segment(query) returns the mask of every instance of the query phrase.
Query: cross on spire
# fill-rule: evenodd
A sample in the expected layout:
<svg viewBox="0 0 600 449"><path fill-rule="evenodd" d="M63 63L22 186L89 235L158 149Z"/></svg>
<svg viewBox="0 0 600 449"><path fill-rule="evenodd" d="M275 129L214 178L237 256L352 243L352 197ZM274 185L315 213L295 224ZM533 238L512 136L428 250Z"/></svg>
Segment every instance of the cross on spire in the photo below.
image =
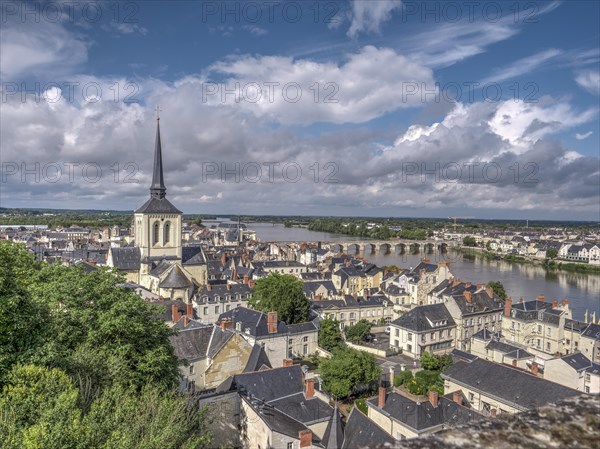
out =
<svg viewBox="0 0 600 449"><path fill-rule="evenodd" d="M159 104L157 103L156 107L156 111L157 121L161 120L160 119L160 112L163 110L159 108Z"/></svg>

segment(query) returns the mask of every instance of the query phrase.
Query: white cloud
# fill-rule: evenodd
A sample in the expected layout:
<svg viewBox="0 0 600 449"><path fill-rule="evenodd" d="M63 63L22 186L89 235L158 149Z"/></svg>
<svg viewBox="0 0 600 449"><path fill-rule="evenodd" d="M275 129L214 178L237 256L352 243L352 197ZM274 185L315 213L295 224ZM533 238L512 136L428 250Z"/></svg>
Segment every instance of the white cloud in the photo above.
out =
<svg viewBox="0 0 600 449"><path fill-rule="evenodd" d="M349 54L343 64L321 63L306 59L295 60L289 57L271 56L244 56L219 62L210 67L210 74L226 76L225 82L219 86L217 93L207 96L209 103L216 106L224 104L249 111L260 117L266 117L284 124L306 124L318 122L343 123L362 123L397 109L420 106L423 102L419 92L424 83L430 89L434 86L432 70L414 62L390 49L365 46L357 53ZM222 96L226 85L229 90L238 87L245 98L237 103L234 95ZM278 83L271 91L266 83ZM413 94L409 94L413 88L418 90Z"/></svg>
<svg viewBox="0 0 600 449"><path fill-rule="evenodd" d="M54 23L42 20L37 22L33 21L20 21L16 24L9 22L0 27L0 51L2 55L1 75L5 81L13 81L18 76L26 73L30 75L43 75L47 77L68 73L86 61L87 57L88 44L78 35L68 31L59 23Z"/></svg>
<svg viewBox="0 0 600 449"><path fill-rule="evenodd" d="M325 214L342 213L417 215L439 214L444 209L477 210L498 210L498 216L511 216L511 211L534 210L540 217L563 217L565 209L576 218L593 218L598 205L598 158L585 156L551 138L553 132L574 126L590 115L563 102L547 99L534 106L514 102L458 104L437 124L410 126L394 142L381 145L381 133L366 129L347 129L315 136L297 134L285 126L273 127L271 117L249 114L242 108L210 106L201 102L201 79L187 78L171 85L155 80L139 80L144 104L113 103L110 98L93 104L71 103L21 102L19 98L9 97L3 108L0 137L4 161L26 162L30 168L34 162L55 162L98 163L103 169L103 179L97 183L85 182L80 173L71 184L64 176L60 183L36 182L28 178L24 184L17 174L3 184L2 204L57 207L107 207L132 210L147 198L151 175L154 129L154 105L160 102L165 174L169 198L186 212L216 212ZM218 174L202 178L207 163L230 169L249 163L278 163L274 182L269 182L265 167L260 182L254 183L230 175L224 183ZM479 171L469 180L464 163L496 164L502 169L502 177L493 183ZM292 161L302 167L302 178L296 183L284 181L281 168ZM114 163L123 168L128 161L134 164L137 183L123 183L126 172L122 171L117 183L114 178ZM419 170L441 170L442 179L427 174L422 182L419 174L405 176L409 165L415 163ZM453 162L463 169L460 182L447 182L453 171L442 168ZM337 168L333 183L322 182L331 171L326 165L329 161ZM315 162L320 168L319 183L314 180ZM496 174L490 169L488 178ZM108 84L112 80L97 80Z"/></svg>
<svg viewBox="0 0 600 449"><path fill-rule="evenodd" d="M264 28L254 25L244 25L242 28L248 31L252 34L256 36L262 36L268 34L268 30Z"/></svg>
<svg viewBox="0 0 600 449"><path fill-rule="evenodd" d="M596 95L600 95L600 72L590 70L586 70L581 72L577 75L575 79L578 84L585 89L591 93Z"/></svg>
<svg viewBox="0 0 600 449"><path fill-rule="evenodd" d="M589 131L583 134L577 133L575 135L576 140L584 140L591 136L593 133L593 131Z"/></svg>
<svg viewBox="0 0 600 449"><path fill-rule="evenodd" d="M554 49L549 49L518 60L509 65L509 66L497 71L481 82L482 84L491 83L497 83L526 74L530 74L550 61L563 54L562 50Z"/></svg>
<svg viewBox="0 0 600 449"><path fill-rule="evenodd" d="M348 37L354 38L360 33L379 33L383 23L391 19L393 12L401 7L401 0L379 0L373 1L355 0L352 2L351 21L351 25L347 32Z"/></svg>

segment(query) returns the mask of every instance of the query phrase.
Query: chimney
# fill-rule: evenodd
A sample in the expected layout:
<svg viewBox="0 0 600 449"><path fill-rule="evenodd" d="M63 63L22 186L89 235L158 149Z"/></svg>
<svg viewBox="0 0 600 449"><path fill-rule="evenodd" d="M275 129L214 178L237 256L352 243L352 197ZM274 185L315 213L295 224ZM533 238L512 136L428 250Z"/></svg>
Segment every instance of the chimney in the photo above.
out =
<svg viewBox="0 0 600 449"><path fill-rule="evenodd" d="M492 288L490 287L486 287L486 291L487 295L491 298L493 298L494 294L494 292Z"/></svg>
<svg viewBox="0 0 600 449"><path fill-rule="evenodd" d="M519 302L522 303L524 303L524 298L522 297L521 296Z"/></svg>
<svg viewBox="0 0 600 449"><path fill-rule="evenodd" d="M551 306L552 309L554 309L558 308L558 302L557 300L553 300Z"/></svg>
<svg viewBox="0 0 600 449"><path fill-rule="evenodd" d="M504 316L506 316L506 317L510 316L510 312L512 307L512 300L510 297L505 299L504 308Z"/></svg>
<svg viewBox="0 0 600 449"><path fill-rule="evenodd" d="M221 264L225 265L224 264L226 263L227 259L226 254L223 253L221 257Z"/></svg>
<svg viewBox="0 0 600 449"><path fill-rule="evenodd" d="M437 407L438 405L438 398L439 400L438 392L434 390L430 390L432 391L429 391L429 400L433 407Z"/></svg>
<svg viewBox="0 0 600 449"><path fill-rule="evenodd" d="M299 441L300 439L299 447L302 448L310 448L312 445L312 431L308 429L304 430L299 431Z"/></svg>
<svg viewBox="0 0 600 449"><path fill-rule="evenodd" d="M538 367L539 369L537 362L533 361L531 365L531 374L535 375L536 377L538 374Z"/></svg>
<svg viewBox="0 0 600 449"><path fill-rule="evenodd" d="M562 301L562 305L565 306L569 305L569 300L567 299L563 299Z"/></svg>
<svg viewBox="0 0 600 449"><path fill-rule="evenodd" d="M544 302L545 300L545 296L544 294L540 294L537 299L538 299L538 301Z"/></svg>
<svg viewBox="0 0 600 449"><path fill-rule="evenodd" d="M385 406L386 398L386 388L381 386L380 385L378 392L378 405L381 409L382 408Z"/></svg>
<svg viewBox="0 0 600 449"><path fill-rule="evenodd" d="M244 275L243 279L243 283L246 284L250 283L249 282L249 278L248 275Z"/></svg>
<svg viewBox="0 0 600 449"><path fill-rule="evenodd" d="M472 296L471 292L465 290L463 294L466 299L467 304L472 302Z"/></svg>
<svg viewBox="0 0 600 449"><path fill-rule="evenodd" d="M455 391L453 394L453 400L456 404L461 405L462 405L462 403L463 397L461 392L459 391Z"/></svg>
<svg viewBox="0 0 600 449"><path fill-rule="evenodd" d="M490 416L494 418L497 416L497 409L494 408L490 410Z"/></svg>
<svg viewBox="0 0 600 449"><path fill-rule="evenodd" d="M268 333L271 334L277 333L277 312L273 311L267 313L267 321Z"/></svg>
<svg viewBox="0 0 600 449"><path fill-rule="evenodd" d="M237 281L238 279L237 269L234 268L232 275L232 279L233 281Z"/></svg>
<svg viewBox="0 0 600 449"><path fill-rule="evenodd" d="M231 284L227 283L229 284L226 284L226 286L227 290L231 290Z"/></svg>
<svg viewBox="0 0 600 449"><path fill-rule="evenodd" d="M293 364L293 360L288 358L284 359L283 360L283 367L291 367Z"/></svg>
<svg viewBox="0 0 600 449"><path fill-rule="evenodd" d="M424 263L429 264L430 262L431 261L427 258L423 258L422 261Z"/></svg>
<svg viewBox="0 0 600 449"><path fill-rule="evenodd" d="M180 317L181 318L178 307L176 304L172 304L172 321L175 322L179 321Z"/></svg>
<svg viewBox="0 0 600 449"><path fill-rule="evenodd" d="M422 267L419 271L419 278L421 279L425 276L426 270L423 268Z"/></svg>
<svg viewBox="0 0 600 449"><path fill-rule="evenodd" d="M207 284L206 287L208 291L211 291L212 290L212 286L211 284Z"/></svg>
<svg viewBox="0 0 600 449"><path fill-rule="evenodd" d="M354 300L357 301L358 301L358 295L356 291L353 295Z"/></svg>
<svg viewBox="0 0 600 449"><path fill-rule="evenodd" d="M305 398L308 399L314 397L314 386L315 380L314 378L310 378L305 380Z"/></svg>
<svg viewBox="0 0 600 449"><path fill-rule="evenodd" d="M225 318L221 320L220 325L222 331L224 331L232 328L232 319L230 318Z"/></svg>
<svg viewBox="0 0 600 449"><path fill-rule="evenodd" d="M466 282L465 284L465 288L467 288L471 287L472 283L470 282Z"/></svg>
<svg viewBox="0 0 600 449"><path fill-rule="evenodd" d="M188 325L189 319L187 315L184 315L184 327L187 327Z"/></svg>
<svg viewBox="0 0 600 449"><path fill-rule="evenodd" d="M164 298L161 294L159 297L159 301L164 301Z"/></svg>
<svg viewBox="0 0 600 449"><path fill-rule="evenodd" d="M448 262L446 261L442 261L438 262L438 267L448 267Z"/></svg>
<svg viewBox="0 0 600 449"><path fill-rule="evenodd" d="M516 360L512 360L512 365L513 367L517 367L517 360L515 359Z"/></svg>
<svg viewBox="0 0 600 449"><path fill-rule="evenodd" d="M186 306L186 314L190 320L191 319L193 318L193 305L192 303L188 303Z"/></svg>
<svg viewBox="0 0 600 449"><path fill-rule="evenodd" d="M454 280L453 278L453 282L452 284L454 287L457 286L461 283L461 280L459 278L455 278Z"/></svg>

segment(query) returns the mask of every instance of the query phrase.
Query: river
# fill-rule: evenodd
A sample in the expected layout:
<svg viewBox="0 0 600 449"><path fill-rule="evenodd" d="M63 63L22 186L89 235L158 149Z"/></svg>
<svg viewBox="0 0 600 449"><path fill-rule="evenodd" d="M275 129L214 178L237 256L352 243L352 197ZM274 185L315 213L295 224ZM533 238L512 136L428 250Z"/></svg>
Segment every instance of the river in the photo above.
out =
<svg viewBox="0 0 600 449"><path fill-rule="evenodd" d="M403 268L415 267L424 256L435 262L444 260L449 262L452 274L462 280L477 283L486 283L492 280L501 281L508 295L517 300L521 297L530 300L543 293L547 301L569 299L573 313L573 318L583 320L585 311L596 312L596 320L600 319L600 275L568 272L564 271L547 271L540 266L528 264L514 264L499 260L490 260L480 256L466 255L451 251L443 255L436 251L432 254L398 254L393 252L386 254L379 252L371 254L359 253L359 255L380 266L393 265ZM284 224L260 223L247 223L248 228L255 231L259 240L264 241L324 241L349 240L353 237L336 234L312 231L305 228L285 228Z"/></svg>

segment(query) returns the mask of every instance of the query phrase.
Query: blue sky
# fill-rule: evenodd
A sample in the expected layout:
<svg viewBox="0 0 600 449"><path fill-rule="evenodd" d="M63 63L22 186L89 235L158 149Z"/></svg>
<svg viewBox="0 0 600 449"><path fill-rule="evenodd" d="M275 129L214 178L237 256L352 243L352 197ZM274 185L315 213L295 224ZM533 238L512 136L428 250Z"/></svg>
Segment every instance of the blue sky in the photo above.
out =
<svg viewBox="0 0 600 449"><path fill-rule="evenodd" d="M134 209L146 197L151 167L156 103L160 103L168 196L186 212L275 214L421 216L471 215L484 218L600 219L599 2L481 2L470 9L469 2L403 2L394 0L324 2L82 2L72 10L53 2L2 3L2 108L0 115L3 172L1 206ZM258 101L219 95L227 88L261 96ZM97 181L79 168L102 169ZM65 165L79 163L70 180ZM264 168L277 163L272 180ZM280 86L294 84L287 98ZM41 102L33 93L21 97L20 90L38 92ZM299 87L303 98L290 102ZM130 172L137 183L122 182ZM276 83L269 100L268 83Z"/></svg>

